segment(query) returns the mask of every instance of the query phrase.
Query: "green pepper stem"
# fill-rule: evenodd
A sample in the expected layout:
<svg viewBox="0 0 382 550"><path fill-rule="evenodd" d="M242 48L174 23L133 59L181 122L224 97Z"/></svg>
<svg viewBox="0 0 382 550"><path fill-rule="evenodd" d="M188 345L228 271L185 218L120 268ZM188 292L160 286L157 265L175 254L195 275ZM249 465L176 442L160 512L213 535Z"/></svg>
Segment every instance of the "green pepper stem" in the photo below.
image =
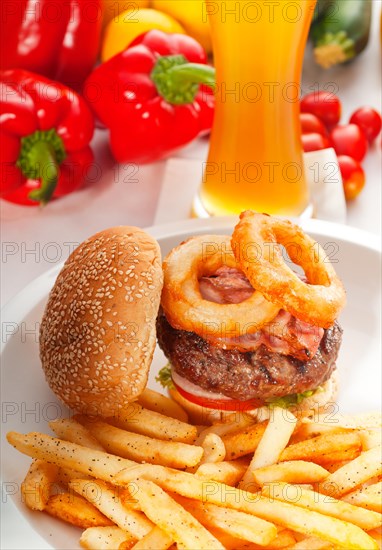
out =
<svg viewBox="0 0 382 550"><path fill-rule="evenodd" d="M59 173L59 168L55 158L54 152L48 142L40 141L35 144L29 153L30 157L35 163L36 168L38 172L38 177L41 181L41 187L30 192L29 197L33 200L39 201L41 205L45 205L51 199L57 184Z"/></svg>
<svg viewBox="0 0 382 550"><path fill-rule="evenodd" d="M169 103L179 105L191 103L193 102L199 90L201 84L205 85L214 89L216 84L216 72L214 68L208 65L195 63L190 63L183 55L161 56L156 63L151 74L151 78L156 86L158 93Z"/></svg>
<svg viewBox="0 0 382 550"><path fill-rule="evenodd" d="M167 74L171 78L176 82L188 82L196 84L203 84L214 89L216 85L216 72L215 68L208 65L193 63L188 63L183 65L177 65L172 67Z"/></svg>
<svg viewBox="0 0 382 550"><path fill-rule="evenodd" d="M26 178L41 180L41 187L30 192L29 197L33 200L38 201L43 205L47 203L52 197L58 181L59 175L59 166L66 156L65 149L62 140L58 135L54 129L46 131L37 131L30 135L22 138L20 154L16 164Z"/></svg>

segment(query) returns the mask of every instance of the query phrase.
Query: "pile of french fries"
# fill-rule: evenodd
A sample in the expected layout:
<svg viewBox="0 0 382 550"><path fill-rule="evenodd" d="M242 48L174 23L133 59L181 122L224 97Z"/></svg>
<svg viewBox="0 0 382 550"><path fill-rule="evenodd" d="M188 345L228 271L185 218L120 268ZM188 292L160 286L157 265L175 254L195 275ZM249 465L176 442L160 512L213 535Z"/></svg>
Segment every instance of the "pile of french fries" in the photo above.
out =
<svg viewBox="0 0 382 550"><path fill-rule="evenodd" d="M21 498L30 509L42 511L84 529L79 543L85 548L95 550L116 549L153 550L178 549L203 550L226 549L231 550L280 549L380 549L382 520L381 497L381 414L347 417L335 414L296 418L290 411L274 407L269 420L259 423L245 413L229 413L218 423L206 426L189 424L185 411L173 400L146 389L138 402L132 404L131 409L111 418L76 416L51 422L50 427L57 437L39 433L20 434L15 432L8 433L8 441L21 452L34 459L21 487Z"/></svg>

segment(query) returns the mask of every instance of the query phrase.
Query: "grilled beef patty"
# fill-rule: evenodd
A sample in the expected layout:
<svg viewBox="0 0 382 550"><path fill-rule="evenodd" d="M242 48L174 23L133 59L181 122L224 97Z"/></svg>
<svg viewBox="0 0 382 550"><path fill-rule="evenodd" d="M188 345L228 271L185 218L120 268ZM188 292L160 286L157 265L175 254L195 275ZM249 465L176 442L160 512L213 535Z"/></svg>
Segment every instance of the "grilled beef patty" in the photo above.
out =
<svg viewBox="0 0 382 550"><path fill-rule="evenodd" d="M168 322L161 310L157 320L157 334L159 345L177 373L191 382L208 391L220 393L237 400L246 400L254 398L265 400L315 389L329 379L334 369L342 337L342 329L337 323L325 330L316 355L307 361L301 361L289 355L284 355L270 351L263 343L256 351L243 352L232 350L224 350L212 345L194 333L174 329Z"/></svg>

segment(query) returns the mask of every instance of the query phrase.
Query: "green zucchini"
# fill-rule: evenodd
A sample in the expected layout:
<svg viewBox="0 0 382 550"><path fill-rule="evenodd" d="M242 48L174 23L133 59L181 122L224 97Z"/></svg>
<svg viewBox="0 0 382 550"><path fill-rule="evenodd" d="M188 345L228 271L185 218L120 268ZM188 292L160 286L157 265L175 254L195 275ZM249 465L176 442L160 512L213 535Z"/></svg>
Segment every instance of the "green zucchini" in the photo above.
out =
<svg viewBox="0 0 382 550"><path fill-rule="evenodd" d="M371 19L372 4L372 0L332 0L330 4L326 9L324 15L313 23L311 28L310 35L313 42L315 59L318 64L325 68L349 61L361 53L365 48L369 39Z"/></svg>
<svg viewBox="0 0 382 550"><path fill-rule="evenodd" d="M315 9L313 15L312 22L316 22L317 21L323 17L326 11L330 6L331 5L333 0L318 0L316 4Z"/></svg>

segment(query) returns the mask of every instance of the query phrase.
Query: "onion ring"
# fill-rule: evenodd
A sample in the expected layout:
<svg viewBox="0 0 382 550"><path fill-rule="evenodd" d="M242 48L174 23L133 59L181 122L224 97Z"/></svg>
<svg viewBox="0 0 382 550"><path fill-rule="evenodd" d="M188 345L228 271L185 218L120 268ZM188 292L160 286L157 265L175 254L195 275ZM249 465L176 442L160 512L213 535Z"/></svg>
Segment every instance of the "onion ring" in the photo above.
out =
<svg viewBox="0 0 382 550"><path fill-rule="evenodd" d="M342 284L323 249L299 227L289 221L250 211L245 211L240 216L240 221L236 226L232 236L231 245L240 268L247 277L253 287L260 291L266 299L286 310L302 321L324 328L331 327L346 301L345 291ZM279 244L285 247L291 260L304 270L308 284L299 278L284 261Z"/></svg>
<svg viewBox="0 0 382 550"><path fill-rule="evenodd" d="M237 337L242 335L256 332L278 314L280 307L266 300L260 292L256 291L248 299L236 304L221 304L205 300L202 296L199 289L199 277L211 275L223 265L240 269L231 249L229 236L205 235L198 237L193 237L172 250L165 259L163 263L164 281L161 304L167 319L175 329L191 331L204 338L211 337Z"/></svg>

